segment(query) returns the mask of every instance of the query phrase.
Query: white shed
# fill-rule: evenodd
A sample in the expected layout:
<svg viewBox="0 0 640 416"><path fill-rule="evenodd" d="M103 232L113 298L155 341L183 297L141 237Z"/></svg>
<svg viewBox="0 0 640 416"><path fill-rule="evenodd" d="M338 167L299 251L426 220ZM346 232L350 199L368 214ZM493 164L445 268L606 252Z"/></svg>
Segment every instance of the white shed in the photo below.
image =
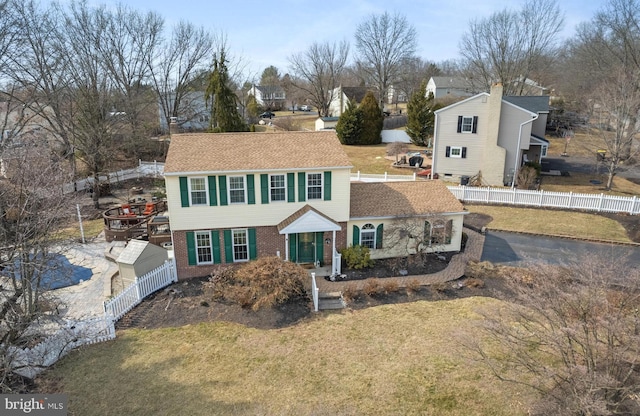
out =
<svg viewBox="0 0 640 416"><path fill-rule="evenodd" d="M130 240L119 256L116 261L119 267L119 272L125 287L133 283L136 277L140 277L149 272L163 265L168 259L168 250L150 243L148 241L134 240Z"/></svg>
<svg viewBox="0 0 640 416"><path fill-rule="evenodd" d="M335 129L336 126L339 119L339 117L321 117L316 120L315 125L315 131L330 129Z"/></svg>

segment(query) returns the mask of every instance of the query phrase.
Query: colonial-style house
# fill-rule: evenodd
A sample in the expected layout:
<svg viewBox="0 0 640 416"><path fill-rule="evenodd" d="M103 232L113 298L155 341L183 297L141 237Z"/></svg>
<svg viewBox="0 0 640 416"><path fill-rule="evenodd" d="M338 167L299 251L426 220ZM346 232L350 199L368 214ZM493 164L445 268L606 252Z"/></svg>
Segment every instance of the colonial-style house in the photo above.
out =
<svg viewBox="0 0 640 416"><path fill-rule="evenodd" d="M472 96L474 90L470 82L466 79L461 77L445 76L434 76L429 79L426 88L427 97L431 93L437 99L447 97L465 97Z"/></svg>
<svg viewBox="0 0 640 416"><path fill-rule="evenodd" d="M540 163L545 156L549 145L544 136L549 108L549 98L545 96L524 97L526 96L502 97L503 88L499 83L492 87L491 93L481 93L436 111L435 116L432 173L444 179L457 180L480 174L484 184L498 186L511 184L523 164L529 161Z"/></svg>
<svg viewBox="0 0 640 416"><path fill-rule="evenodd" d="M284 89L280 86L254 86L249 89L248 94L254 96L258 105L259 105L267 109L274 110L283 109L285 106L286 95Z"/></svg>
<svg viewBox="0 0 640 416"><path fill-rule="evenodd" d="M179 279L209 274L218 265L244 262L262 256L278 256L289 261L329 267L332 275L340 272L340 250L352 244L360 244L371 248L373 259L398 255L397 237L410 238L409 233L394 232L405 223L418 221L419 241L429 241L418 248L433 251L459 251L461 242L463 207L440 181L420 181L400 183L350 183L351 164L334 131L313 132L194 134L173 135L164 170L174 253Z"/></svg>
<svg viewBox="0 0 640 416"><path fill-rule="evenodd" d="M343 87L341 86L332 90L330 95L331 99L329 106L329 115L333 117L339 117L347 108L349 102L352 101L358 104L362 101L368 90L368 87Z"/></svg>

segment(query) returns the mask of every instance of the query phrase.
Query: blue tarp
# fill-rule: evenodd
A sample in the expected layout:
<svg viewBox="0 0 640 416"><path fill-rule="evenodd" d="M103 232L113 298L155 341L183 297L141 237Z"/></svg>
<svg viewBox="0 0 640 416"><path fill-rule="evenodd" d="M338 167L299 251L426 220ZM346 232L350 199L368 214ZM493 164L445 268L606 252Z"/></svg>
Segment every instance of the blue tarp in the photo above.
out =
<svg viewBox="0 0 640 416"><path fill-rule="evenodd" d="M41 277L39 284L40 288L47 290L61 288L77 284L81 281L86 281L92 277L92 269L85 267L71 264L67 258L60 254L48 254L46 260L34 274L32 280L36 281L40 275ZM15 274L18 279L20 278L20 260L16 260L13 265L6 266L0 273L1 274L10 276Z"/></svg>

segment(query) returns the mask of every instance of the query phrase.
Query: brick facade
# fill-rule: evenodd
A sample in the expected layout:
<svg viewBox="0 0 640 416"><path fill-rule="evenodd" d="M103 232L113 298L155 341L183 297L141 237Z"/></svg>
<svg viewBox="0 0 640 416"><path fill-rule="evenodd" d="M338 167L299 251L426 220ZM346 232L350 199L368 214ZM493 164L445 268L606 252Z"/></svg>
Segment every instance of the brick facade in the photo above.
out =
<svg viewBox="0 0 640 416"><path fill-rule="evenodd" d="M195 277L201 277L209 275L218 268L226 265L225 260L223 233L223 229L219 229L219 242L221 253L221 264L207 265L188 265L188 259L186 235L187 231L173 231L173 243L174 257L176 261L178 278L182 280ZM285 235L280 235L276 226L269 226L267 227L253 227L256 231L256 245L258 257L271 256L275 256L279 253L281 258L285 259L286 253L286 242ZM333 242L326 243L327 239L331 240L333 237L333 232L325 232L323 236L323 242L325 242L323 253L323 265L331 265ZM340 223L341 231L336 231L336 250L339 251L347 246L346 242L347 234L347 222Z"/></svg>

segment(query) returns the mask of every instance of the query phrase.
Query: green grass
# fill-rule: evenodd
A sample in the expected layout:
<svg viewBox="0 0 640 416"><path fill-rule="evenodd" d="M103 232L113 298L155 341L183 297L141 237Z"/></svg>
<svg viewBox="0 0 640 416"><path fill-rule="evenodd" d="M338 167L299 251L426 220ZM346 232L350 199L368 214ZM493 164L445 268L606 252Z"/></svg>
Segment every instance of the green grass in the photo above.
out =
<svg viewBox="0 0 640 416"><path fill-rule="evenodd" d="M508 207L500 206L472 205L466 204L466 209L471 212L480 213L491 216L493 220L488 225L489 229L522 232L528 232L542 234L553 234L579 238L587 238L621 242L631 242L623 226L616 221L602 216L572 211L566 211Z"/></svg>
<svg viewBox="0 0 640 416"><path fill-rule="evenodd" d="M457 300L388 305L350 312L322 314L296 326L277 330L259 330L222 322L155 330L127 330L120 333L115 341L87 347L73 353L46 373L46 385L55 385L70 397L70 415L236 415L240 414L289 415L524 415L533 396L520 386L500 383L461 346L457 333L477 336L478 308L499 308L502 302L494 299L477 297Z"/></svg>

